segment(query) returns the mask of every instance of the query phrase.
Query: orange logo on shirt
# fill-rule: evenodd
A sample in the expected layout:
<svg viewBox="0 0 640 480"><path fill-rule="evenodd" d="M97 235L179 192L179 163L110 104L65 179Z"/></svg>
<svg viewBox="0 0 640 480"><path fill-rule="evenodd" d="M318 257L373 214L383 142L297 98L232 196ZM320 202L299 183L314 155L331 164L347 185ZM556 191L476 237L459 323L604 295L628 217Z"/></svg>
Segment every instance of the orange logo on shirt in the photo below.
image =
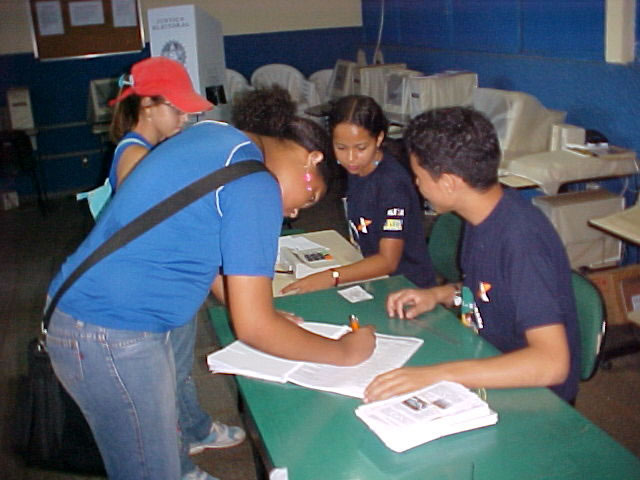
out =
<svg viewBox="0 0 640 480"><path fill-rule="evenodd" d="M490 301L488 295L487 295L490 290L492 287L491 283L485 282L479 282L479 287L478 291L477 296L485 302L489 302Z"/></svg>
<svg viewBox="0 0 640 480"><path fill-rule="evenodd" d="M367 227L372 224L372 220L366 219L362 217L360 217L359 223L357 226L357 230L360 232L364 233L368 233Z"/></svg>

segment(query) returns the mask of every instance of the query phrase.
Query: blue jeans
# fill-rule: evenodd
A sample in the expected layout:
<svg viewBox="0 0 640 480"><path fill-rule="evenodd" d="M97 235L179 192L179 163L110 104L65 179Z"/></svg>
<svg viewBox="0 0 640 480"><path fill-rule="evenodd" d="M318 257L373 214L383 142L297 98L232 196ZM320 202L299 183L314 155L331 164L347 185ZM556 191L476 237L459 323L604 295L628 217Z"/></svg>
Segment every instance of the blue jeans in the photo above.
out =
<svg viewBox="0 0 640 480"><path fill-rule="evenodd" d="M190 459L188 449L191 443L200 441L207 437L212 425L212 419L200 406L194 381L191 374L194 360L194 353L197 325L197 316L182 326L174 329L170 332L170 339L174 356L176 375L178 420L181 433L180 460L182 473L185 474L193 470L195 466Z"/></svg>
<svg viewBox="0 0 640 480"><path fill-rule="evenodd" d="M80 321L56 309L52 317L47 336L47 348L55 372L61 382L80 407L91 428L101 453L110 480L180 480L179 442L177 426L175 368L169 334L108 329Z"/></svg>

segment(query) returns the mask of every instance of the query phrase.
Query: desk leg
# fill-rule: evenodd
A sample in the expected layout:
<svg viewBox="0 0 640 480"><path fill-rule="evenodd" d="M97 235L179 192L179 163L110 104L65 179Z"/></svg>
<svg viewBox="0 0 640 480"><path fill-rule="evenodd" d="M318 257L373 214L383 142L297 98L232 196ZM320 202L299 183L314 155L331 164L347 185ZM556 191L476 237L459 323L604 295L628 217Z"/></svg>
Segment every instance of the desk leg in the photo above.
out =
<svg viewBox="0 0 640 480"><path fill-rule="evenodd" d="M256 470L256 476L257 480L269 480L269 473L273 470L274 466L267 452L255 422L244 401L240 392L238 395L238 409L250 442Z"/></svg>

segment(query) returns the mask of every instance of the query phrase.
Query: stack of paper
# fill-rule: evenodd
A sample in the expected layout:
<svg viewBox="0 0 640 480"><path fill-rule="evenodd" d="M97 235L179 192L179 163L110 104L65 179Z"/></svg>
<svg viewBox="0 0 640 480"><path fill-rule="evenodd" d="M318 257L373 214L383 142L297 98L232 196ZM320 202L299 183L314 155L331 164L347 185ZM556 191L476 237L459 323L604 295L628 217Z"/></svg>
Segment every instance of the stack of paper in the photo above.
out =
<svg viewBox="0 0 640 480"><path fill-rule="evenodd" d="M458 383L443 381L417 391L380 401L362 405L355 410L356 415L391 449L397 452L401 452L430 441L451 434L495 424L499 416L477 395Z"/></svg>
<svg viewBox="0 0 640 480"><path fill-rule="evenodd" d="M222 349L207 356L208 368L214 373L236 374L281 383L291 382L308 388L332 392L363 399L365 388L377 375L401 366L409 359L424 341L418 338L376 334L376 348L370 358L356 366L344 367L317 363L293 361L270 355L248 346L239 340ZM335 339L340 337L350 330L348 326L306 322L301 326L320 335Z"/></svg>

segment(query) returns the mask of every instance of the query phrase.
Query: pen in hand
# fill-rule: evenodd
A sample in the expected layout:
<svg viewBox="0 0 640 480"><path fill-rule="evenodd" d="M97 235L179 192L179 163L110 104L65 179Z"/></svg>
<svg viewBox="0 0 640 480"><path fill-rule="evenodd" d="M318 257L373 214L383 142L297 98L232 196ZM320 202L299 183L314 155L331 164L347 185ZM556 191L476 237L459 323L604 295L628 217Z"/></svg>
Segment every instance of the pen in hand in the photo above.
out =
<svg viewBox="0 0 640 480"><path fill-rule="evenodd" d="M352 313L349 317L349 321L351 329L355 332L356 331L359 329L359 320L357 316L353 314Z"/></svg>

